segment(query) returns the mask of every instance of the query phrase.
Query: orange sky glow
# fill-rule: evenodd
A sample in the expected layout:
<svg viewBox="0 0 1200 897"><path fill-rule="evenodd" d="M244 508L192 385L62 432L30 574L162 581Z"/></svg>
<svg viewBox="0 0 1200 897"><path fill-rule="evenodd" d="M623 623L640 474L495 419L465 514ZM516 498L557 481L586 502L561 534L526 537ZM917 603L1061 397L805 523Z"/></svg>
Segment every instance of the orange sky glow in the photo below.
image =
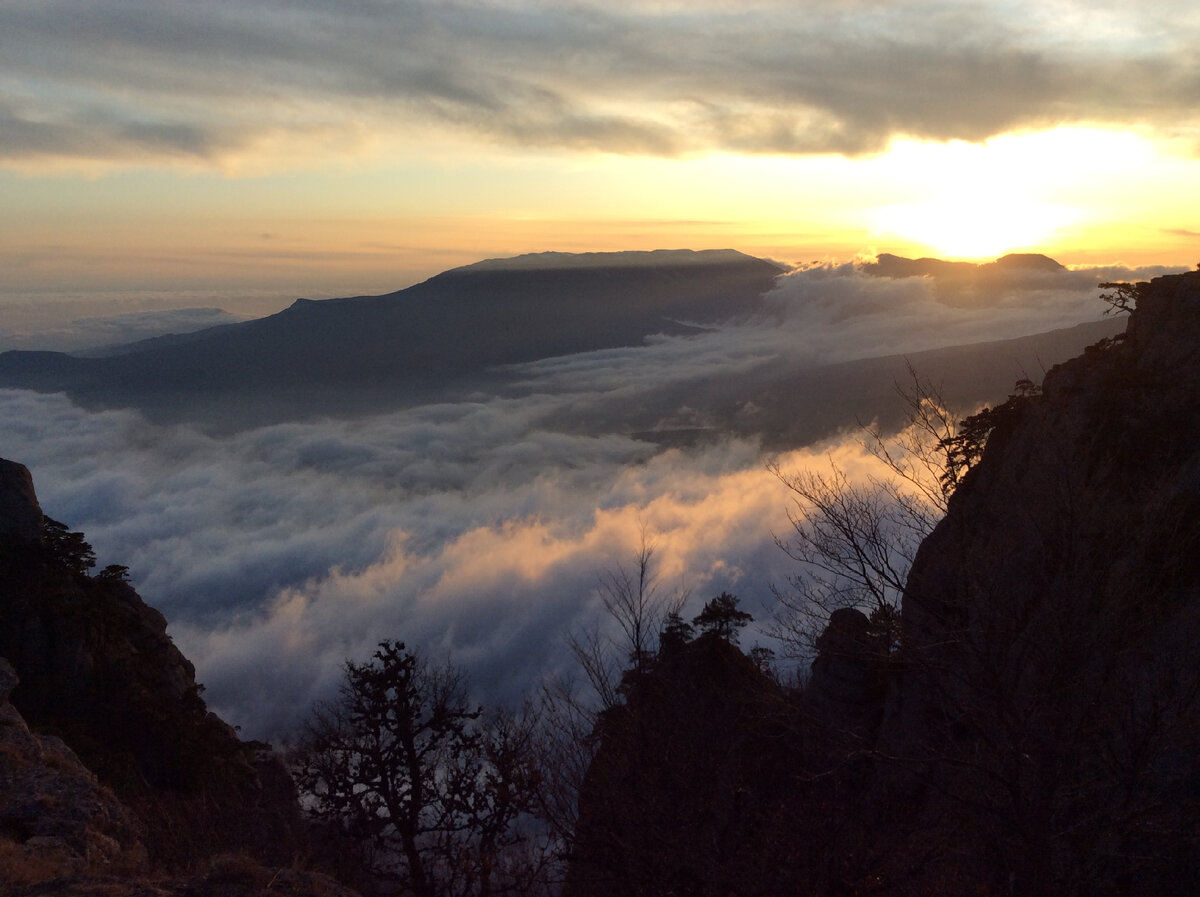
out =
<svg viewBox="0 0 1200 897"><path fill-rule="evenodd" d="M391 291L455 265L526 252L728 247L790 263L894 253L985 260L1013 251L1042 251L1068 264L1188 265L1200 256L1200 134L1194 48L1200 17L1187 2L927 5L907 2L817 3L824 15L767 0L732 9L722 2L548 5L540 0L333 6L311 0L290 18L265 1L240 10L201 2L188 10L144 2L77 6L20 1L0 9L0 80L10 88L0 103L0 300L86 290L212 291L322 296Z"/></svg>

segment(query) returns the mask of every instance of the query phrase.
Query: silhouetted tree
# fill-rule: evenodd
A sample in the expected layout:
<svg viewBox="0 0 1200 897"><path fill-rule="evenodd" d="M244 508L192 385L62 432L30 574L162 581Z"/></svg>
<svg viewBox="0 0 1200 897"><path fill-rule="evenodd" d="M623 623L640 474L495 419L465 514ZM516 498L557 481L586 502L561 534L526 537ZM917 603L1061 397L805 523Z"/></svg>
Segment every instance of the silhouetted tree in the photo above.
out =
<svg viewBox="0 0 1200 897"><path fill-rule="evenodd" d="M1137 301L1144 284L1123 282L1106 282L1098 285L1100 289L1110 291L1102 294L1100 298L1110 307L1104 311L1106 315L1131 313L1137 307Z"/></svg>
<svg viewBox="0 0 1200 897"><path fill-rule="evenodd" d="M69 531L65 524L46 516L43 521L43 541L46 547L55 558L80 575L87 575L87 571L96 565L96 557L91 545L86 542L82 533Z"/></svg>
<svg viewBox="0 0 1200 897"><path fill-rule="evenodd" d="M116 564L112 564L105 567L95 578L105 582L119 582L126 583L130 581L128 566Z"/></svg>
<svg viewBox="0 0 1200 897"><path fill-rule="evenodd" d="M678 610L671 610L664 619L662 628L659 634L659 654L669 653L678 649L691 640L694 635L694 627L683 619Z"/></svg>
<svg viewBox="0 0 1200 897"><path fill-rule="evenodd" d="M600 577L598 593L611 625L605 626L601 620L590 628L570 633L569 644L588 682L600 701L598 711L620 704L622 692L630 679L645 674L658 653L658 640L665 620L673 613L677 615L688 597L686 591L669 594L660 589L655 564L655 544L649 532L643 528L638 551L631 567L620 563Z"/></svg>
<svg viewBox="0 0 1200 897"><path fill-rule="evenodd" d="M705 604L701 612L694 618L693 623L705 633L712 633L733 644L737 644L740 630L753 620L753 616L747 612L738 609L739 598L726 592L723 592Z"/></svg>
<svg viewBox="0 0 1200 897"><path fill-rule="evenodd" d="M828 473L815 471L785 472L773 461L767 467L791 491L793 502L787 514L793 530L789 538L776 540L780 548L799 565L788 579L788 588L773 587L778 602L772 634L782 641L794 656L811 657L817 640L835 610L854 607L866 613L880 634L894 646L899 641L899 607L907 573L919 545L941 517L960 477L947 475L947 441L957 436L960 418L944 403L939 386L922 377L909 365L907 382L895 386L904 408L906 424L898 433L887 434L877 425L863 426L863 446L883 463L887 474L852 483L846 472L831 463Z"/></svg>
<svg viewBox="0 0 1200 897"><path fill-rule="evenodd" d="M600 577L597 592L608 619L569 634L568 642L583 675L549 682L543 688L535 748L541 777L540 815L556 840L560 857L569 856L577 822L578 796L599 742L595 735L602 714L623 706L630 689L655 665L662 650L663 629L676 619L683 627L678 634L689 639L691 627L680 618L680 611L687 597L686 592L667 593L658 586L653 538L646 528L642 528L638 549L630 565L619 564Z"/></svg>
<svg viewBox="0 0 1200 897"><path fill-rule="evenodd" d="M1014 419L1025 400L1039 393L1041 389L1027 379L1017 381L1014 393L1010 394L1006 401L993 407L987 406L962 420L956 432L941 439L937 446L944 454L944 470L940 477L948 496L958 486L966 472L976 465L981 458L988 439L997 428L1008 425Z"/></svg>
<svg viewBox="0 0 1200 897"><path fill-rule="evenodd" d="M945 513L948 502L969 470L979 461L991 432L1015 419L1022 404L1041 391L1030 379L1018 380L1006 401L963 418L946 406L939 387L908 366L908 382L895 387L905 409L905 426L895 434L886 434L877 424L864 427L864 447L884 464L886 474L855 483L832 462L828 473L813 471L786 473L774 462L767 466L792 493L794 507L788 511L792 532L789 539L776 539L780 548L800 566L789 578L790 589L773 589L779 603L773 632L799 656L809 656L832 613L841 608L858 608L868 615L874 635L885 638L894 649L900 640L899 609L908 574L918 547Z"/></svg>
<svg viewBox="0 0 1200 897"><path fill-rule="evenodd" d="M316 706L303 741L293 756L297 783L309 797L310 813L350 839L373 878L419 896L508 894L526 886L508 861L526 839L517 822L535 807L536 776L530 758L529 727L510 718L485 719L481 709L468 705L464 677L450 666L432 667L400 642L383 641L369 664L346 663L346 677L337 700Z"/></svg>

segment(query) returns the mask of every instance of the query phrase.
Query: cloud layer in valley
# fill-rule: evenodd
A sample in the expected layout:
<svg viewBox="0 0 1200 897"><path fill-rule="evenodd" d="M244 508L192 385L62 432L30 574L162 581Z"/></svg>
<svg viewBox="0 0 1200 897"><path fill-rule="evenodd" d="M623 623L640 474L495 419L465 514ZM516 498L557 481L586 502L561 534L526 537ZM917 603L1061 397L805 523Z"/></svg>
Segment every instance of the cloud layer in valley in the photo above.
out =
<svg viewBox="0 0 1200 897"><path fill-rule="evenodd" d="M687 386L703 378L737 379L749 369L784 358L811 364L1027 333L1099 318L1095 282L1121 272L1065 272L1040 278L1029 274L948 305L930 279L873 279L843 267L802 270L783 278L769 302L776 316L625 350L554 359L521 368L518 389L355 420L286 423L217 437L183 425L159 426L128 410L87 412L62 396L0 390L0 454L30 466L45 512L86 533L103 564L125 563L142 595L166 614L177 643L194 660L213 706L250 735L280 735L336 684L345 657L363 658L380 638L395 638L466 666L486 699L517 699L544 675L569 668L566 633L597 619L596 578L633 557L643 528L655 536L663 587L692 589L691 614L717 590L734 590L761 621L769 615L769 587L789 571L771 537L787 528L785 489L765 469L755 441L725 439L687 450L661 448L610 427L561 426L607 407L601 418L617 420L616 408L637 409L668 381ZM869 463L853 441L837 439L784 456L783 467L829 464L830 453L855 476L865 476Z"/></svg>
<svg viewBox="0 0 1200 897"><path fill-rule="evenodd" d="M1200 19L1193 3L1171 0L1150 3L950 4L825 0L815 3L581 3L397 0L393 2L221 3L11 0L0 6L0 57L7 90L0 104L0 159L184 160L224 166L266 150L278 156L295 146L365 149L395 133L429 127L513 145L672 155L696 152L859 153L880 150L893 137L981 140L1000 133L1071 123L1194 127L1200 92L1195 46Z"/></svg>
<svg viewBox="0 0 1200 897"><path fill-rule="evenodd" d="M247 320L246 316L231 313L219 308L206 307L130 312L116 315L79 317L66 322L27 321L23 324L13 319L17 317L12 308L5 308L7 322L0 329L0 351L17 350L45 350L71 353L104 348L169 334L186 333L219 325Z"/></svg>

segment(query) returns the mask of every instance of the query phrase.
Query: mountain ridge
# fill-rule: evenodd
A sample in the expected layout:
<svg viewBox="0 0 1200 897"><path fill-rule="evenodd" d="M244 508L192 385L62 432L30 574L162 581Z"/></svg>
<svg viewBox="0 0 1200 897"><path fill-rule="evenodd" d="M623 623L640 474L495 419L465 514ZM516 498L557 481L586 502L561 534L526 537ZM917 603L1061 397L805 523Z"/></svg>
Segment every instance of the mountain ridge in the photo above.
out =
<svg viewBox="0 0 1200 897"><path fill-rule="evenodd" d="M571 254L551 252L483 261L445 271L411 287L385 294L322 300L302 299L266 318L138 342L97 359L50 353L12 352L0 354L0 386L64 392L86 408L136 407L155 421L197 423L221 431L324 416L347 417L503 392L515 382L514 367L544 359L617 348L639 347L656 334L687 336L729 320L768 320L778 312L763 301L784 269L779 264L726 249ZM763 372L776 380L749 386L735 400L715 398L729 391L728 378L715 373L694 391L707 406L660 389L673 405L633 409L650 418L622 431L653 435L662 420L688 415L715 422L718 428L774 441L780 427L758 428L736 408L774 404L777 419L789 413L781 402L793 371ZM989 264L1043 275L1058 263L1043 256L1010 256ZM1100 322L1095 335L1058 355L1020 349L1020 364L1060 361L1113 328ZM983 399L1000 393L1019 374L1006 361ZM888 394L894 374L889 371L875 393ZM961 299L960 278L945 293ZM876 408L857 411L874 417Z"/></svg>
<svg viewBox="0 0 1200 897"><path fill-rule="evenodd" d="M46 353L3 353L0 357L0 385L44 391L64 391L81 402L108 407L127 405L151 407L224 396L235 402L263 393L273 402L326 412L336 409L339 397L319 395L324 391L349 386L393 406L421 400L438 389L454 385L465 390L494 367L598 349L639 345L651 334L693 332L682 320L713 321L752 314L782 269L776 264L723 250L713 257L689 252L631 266L626 256L581 267L494 269L469 266L444 272L409 288L388 294L296 303L274 316L139 345L128 353L93 360Z"/></svg>

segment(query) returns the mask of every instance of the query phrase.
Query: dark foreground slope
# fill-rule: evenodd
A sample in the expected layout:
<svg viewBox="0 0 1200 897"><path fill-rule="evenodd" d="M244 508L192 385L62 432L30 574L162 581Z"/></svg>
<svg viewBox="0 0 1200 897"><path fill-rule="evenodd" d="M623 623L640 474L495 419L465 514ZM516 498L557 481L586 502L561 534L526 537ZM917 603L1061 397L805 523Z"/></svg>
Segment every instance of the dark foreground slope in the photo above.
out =
<svg viewBox="0 0 1200 897"><path fill-rule="evenodd" d="M144 603L115 568L89 576L90 550L81 535L44 521L26 468L0 459L0 894L145 894L222 893L236 895L264 893L271 876L261 864L290 868L306 843L296 792L286 768L266 744L241 741L232 728L206 710L192 667L168 638L164 617ZM296 895L344 893L325 879L288 871L281 878ZM236 852L242 859L230 866L213 858ZM143 884L153 877L156 890Z"/></svg>
<svg viewBox="0 0 1200 897"><path fill-rule="evenodd" d="M896 748L925 758L942 797L928 800L926 810L962 818L961 839L972 851L963 857L984 881L1012 880L1019 894L1195 893L1200 884L1200 481L1200 372L1195 363L1200 337L1200 272L1156 279L1141 288L1124 340L1092 351L1050 372L1040 395L1019 401L995 417L984 457L955 494L948 515L921 547L909 577L904 607L905 658L910 668L883 736ZM935 831L941 824L934 815L923 818Z"/></svg>
<svg viewBox="0 0 1200 897"><path fill-rule="evenodd" d="M1199 273L1160 278L1142 288L1124 340L1109 341L1048 373L1042 393L1014 400L983 419L984 453L951 499L947 515L919 550L903 600L901 648L890 653L857 610L836 611L820 641L807 687L785 694L733 648L704 637L660 656L645 676L628 679L625 704L601 718L599 748L585 783L568 894L959 895L1186 895L1200 892L1200 415L1200 277Z"/></svg>

